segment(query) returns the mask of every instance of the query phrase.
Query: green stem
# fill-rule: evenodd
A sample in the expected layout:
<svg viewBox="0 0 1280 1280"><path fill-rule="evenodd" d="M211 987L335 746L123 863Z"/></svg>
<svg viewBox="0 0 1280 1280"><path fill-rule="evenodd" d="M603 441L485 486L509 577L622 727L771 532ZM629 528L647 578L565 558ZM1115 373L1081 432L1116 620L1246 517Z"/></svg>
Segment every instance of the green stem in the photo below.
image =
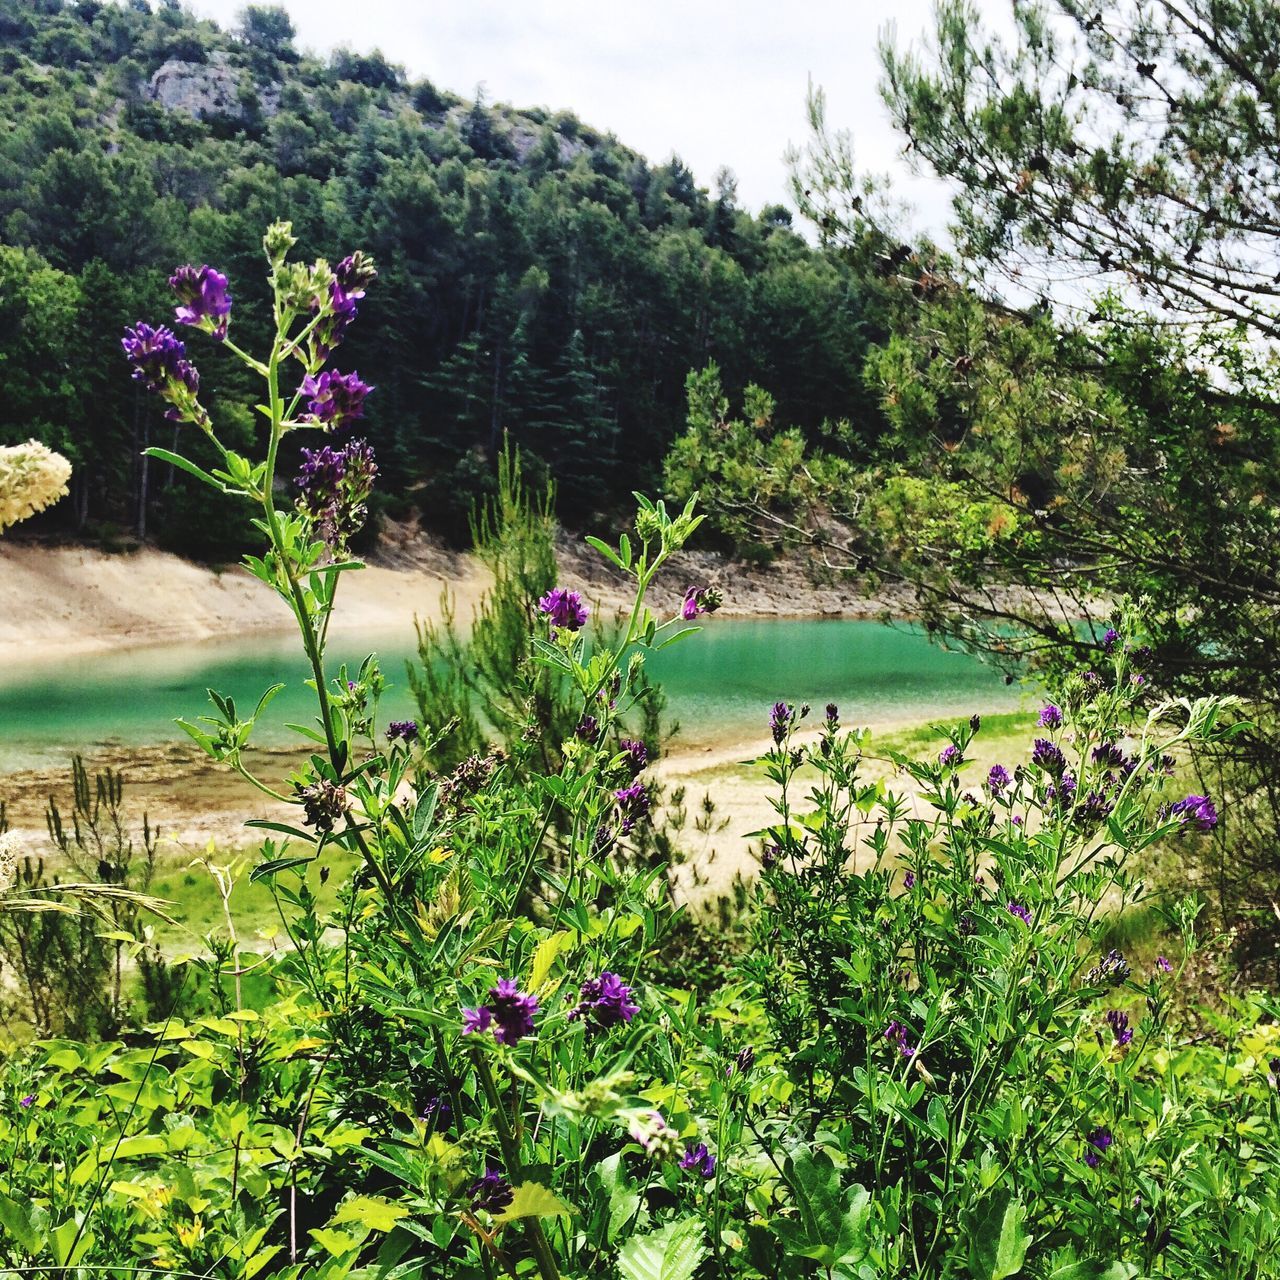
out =
<svg viewBox="0 0 1280 1280"><path fill-rule="evenodd" d="M472 1050L472 1057L493 1116L508 1176L517 1178L522 1167L519 1148L506 1115L488 1061L480 1050ZM548 1242L537 1217L524 1219L526 1233L543 1280L559 1280L559 1271Z"/></svg>

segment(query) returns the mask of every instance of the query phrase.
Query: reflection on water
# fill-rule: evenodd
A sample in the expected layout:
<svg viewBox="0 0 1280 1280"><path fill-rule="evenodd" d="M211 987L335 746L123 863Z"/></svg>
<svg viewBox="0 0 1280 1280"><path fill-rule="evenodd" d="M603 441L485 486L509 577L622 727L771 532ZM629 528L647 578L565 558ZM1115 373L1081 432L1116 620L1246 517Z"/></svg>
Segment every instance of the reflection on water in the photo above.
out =
<svg viewBox="0 0 1280 1280"><path fill-rule="evenodd" d="M711 619L703 632L648 658L648 669L668 694L670 715L681 723L681 742L692 744L766 730L769 706L778 698L815 705L838 702L845 725L1012 708L1019 696L998 673L967 654L945 651L929 643L918 629L866 621L743 621ZM179 715L190 720L208 711L206 688L231 695L244 715L271 683L286 682L254 739L265 746L294 740L284 723L311 721L315 696L304 682L309 671L292 637L276 636L162 647L72 658L0 674L0 768L13 768L26 759L64 759L68 751L107 742L135 745L162 742L182 736L172 721ZM330 645L329 668L334 674L344 660L354 669L369 651L378 652L392 686L381 709L387 720L413 714L404 677L404 659L414 652L411 635L366 637L364 642L341 636Z"/></svg>

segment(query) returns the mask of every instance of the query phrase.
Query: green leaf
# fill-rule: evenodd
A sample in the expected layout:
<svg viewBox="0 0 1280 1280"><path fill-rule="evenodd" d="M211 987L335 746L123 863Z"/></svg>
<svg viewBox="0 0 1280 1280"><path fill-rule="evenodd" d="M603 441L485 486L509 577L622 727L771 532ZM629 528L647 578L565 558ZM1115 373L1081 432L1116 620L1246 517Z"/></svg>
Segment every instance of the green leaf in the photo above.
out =
<svg viewBox="0 0 1280 1280"><path fill-rule="evenodd" d="M45 1242L43 1237L32 1225L27 1208L0 1192L0 1223L28 1255L34 1258L40 1253Z"/></svg>
<svg viewBox="0 0 1280 1280"><path fill-rule="evenodd" d="M549 936L541 941L535 949L526 989L532 993L537 993L547 980L554 962L559 953L572 943L575 934L568 931L560 931Z"/></svg>
<svg viewBox="0 0 1280 1280"><path fill-rule="evenodd" d="M770 1225L789 1253L812 1259L831 1269L839 1263L860 1260L868 1251L867 1232L871 1211L870 1195L858 1185L847 1192L842 1190L839 1173L830 1157L823 1151L812 1153L805 1149L792 1155L788 1162L788 1177L799 1219L779 1219Z"/></svg>
<svg viewBox="0 0 1280 1280"><path fill-rule="evenodd" d="M225 493L234 492L197 465L180 455L158 447L149 447L143 451L144 455L174 466L192 475L218 491Z"/></svg>
<svg viewBox="0 0 1280 1280"><path fill-rule="evenodd" d="M309 864L315 859L307 857L287 857L266 861L254 867L250 873L250 882L256 882L269 878L280 872Z"/></svg>
<svg viewBox="0 0 1280 1280"><path fill-rule="evenodd" d="M339 1205L330 1222L331 1227L356 1222L380 1232L390 1231L400 1219L408 1216L409 1211L405 1206L377 1197L357 1196Z"/></svg>
<svg viewBox="0 0 1280 1280"><path fill-rule="evenodd" d="M1026 1209L1007 1189L1001 1189L991 1197L970 1241L969 1254L970 1268L976 1280L1004 1280L1019 1273L1033 1238L1024 1228Z"/></svg>
<svg viewBox="0 0 1280 1280"><path fill-rule="evenodd" d="M629 1239L621 1248L618 1259L619 1274L623 1280L691 1280L707 1253L704 1241L704 1226L698 1219L691 1218L669 1223L657 1231Z"/></svg>
<svg viewBox="0 0 1280 1280"><path fill-rule="evenodd" d="M502 1223L528 1217L551 1217L572 1215L577 1211L561 1200L546 1186L534 1181L525 1181L515 1187L512 1203L500 1214L495 1216L495 1222Z"/></svg>

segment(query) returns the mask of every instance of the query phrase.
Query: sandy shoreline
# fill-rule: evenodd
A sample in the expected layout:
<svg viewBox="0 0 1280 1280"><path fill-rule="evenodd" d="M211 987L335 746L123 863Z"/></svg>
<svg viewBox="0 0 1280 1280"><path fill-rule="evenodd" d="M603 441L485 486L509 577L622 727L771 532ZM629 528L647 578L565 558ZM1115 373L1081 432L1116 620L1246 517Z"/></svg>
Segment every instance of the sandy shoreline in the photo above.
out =
<svg viewBox="0 0 1280 1280"><path fill-rule="evenodd" d="M7 666L31 666L68 657L226 638L289 633L295 624L275 594L238 564L217 570L150 547L114 555L95 548L0 540L0 661ZM365 568L345 574L331 631L412 632L414 618L438 620L442 590L449 589L460 622L469 620L489 581L488 571L473 555L446 550L404 526L389 525ZM654 584L650 601L655 610L673 613L689 585L717 584L725 596L722 616L757 618L907 618L914 612L908 593L889 589L869 598L854 582L822 583L811 581L800 562L762 567L739 565L710 552L684 552ZM629 585L578 538L565 535L560 544L561 581L579 588L601 609L630 605Z"/></svg>

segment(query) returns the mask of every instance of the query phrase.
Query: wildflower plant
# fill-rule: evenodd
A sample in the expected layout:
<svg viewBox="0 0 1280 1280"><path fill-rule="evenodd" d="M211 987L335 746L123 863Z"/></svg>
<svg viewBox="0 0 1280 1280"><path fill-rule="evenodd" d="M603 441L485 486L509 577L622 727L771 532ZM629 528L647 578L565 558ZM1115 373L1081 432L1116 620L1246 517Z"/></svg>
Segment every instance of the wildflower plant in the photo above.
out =
<svg viewBox="0 0 1280 1280"><path fill-rule="evenodd" d="M1276 1108L1256 1087L1240 1098L1240 1113L1269 1152L1250 1168L1227 1160L1190 1189L1173 1175L1214 1128L1211 1110L1173 1104L1179 1047L1172 999L1194 947L1195 906L1183 903L1172 915L1183 941L1182 955L1138 974L1118 951L1101 949L1106 918L1145 898L1136 856L1154 843L1210 829L1218 812L1204 795L1168 803L1170 761L1191 747L1233 732L1227 704L1211 700L1148 706L1125 649L1112 645L1111 669L1100 679L1072 681L1062 704L1044 707L1025 757L982 770L965 763L980 747L981 719L943 729L946 746L932 763L897 754L877 762L863 732L841 732L834 707L813 741L799 737L802 720L786 702L773 707L764 771L778 789L776 823L757 835L764 842L752 952L743 963L748 997L763 1006L784 1109L760 1105L734 1121L749 1198L770 1203L772 1242L760 1255L787 1275L787 1255L820 1256L868 1275L1103 1275L1107 1267L1134 1264L1136 1274L1193 1274L1208 1240L1225 1250L1251 1220L1274 1241L1265 1206L1275 1204ZM855 1227L825 1244L806 1218L818 1182ZM1220 1175L1235 1195L1218 1199L1205 1183ZM833 1157L845 1172L820 1173L813 1165Z"/></svg>
<svg viewBox="0 0 1280 1280"><path fill-rule="evenodd" d="M358 252L336 265L294 263L292 230L280 223L265 235L275 332L263 357L237 347L229 281L209 266L175 272L176 320L224 346L262 379L265 452L260 459L245 458L218 440L187 345L170 330L135 324L122 345L136 377L167 402L170 417L206 435L222 462L209 472L167 449L150 452L252 506L267 550L246 565L284 601L297 623L318 704L314 724L293 726L312 750L283 792L252 772L243 753L274 689L245 718L230 699L213 693L214 713L182 726L207 753L297 812L295 821L256 823L271 833L252 878L271 882L292 947L281 974L295 983L323 1058L313 1089L334 1114L361 1114L383 1136L363 1153L406 1208L388 1220L424 1257L473 1258L471 1274L532 1270L545 1279L611 1264L617 1241L595 1221L610 1208L592 1178L591 1150L604 1146L675 1178L687 1145L707 1178L715 1161L686 1118L677 1131L646 1093L679 1074L656 1026L671 1011L669 997L645 984L644 962L671 926L674 912L659 868L638 866L621 851L651 820L646 748L622 733L622 718L643 681L645 654L698 630L685 620L714 608L719 596L700 588L670 618L656 618L645 603L653 578L701 522L691 503L678 513L640 497L634 533L595 547L634 583L634 602L615 644L602 645L583 632L590 608L577 591L556 585L537 600L533 660L571 691L577 728L539 773L536 758L487 750L434 777L421 763L444 725L380 721L377 701L385 682L372 658L354 676L325 669L325 643L341 577L359 565L347 554L377 474L372 454L362 441L332 438L362 416L371 389L355 374L328 367L377 272ZM333 917L321 918L308 877L325 873L336 849L356 855L360 864ZM302 448L294 502L280 504L282 443L289 434L320 429L331 438ZM290 1263L301 1263L309 1243L290 1235Z"/></svg>

